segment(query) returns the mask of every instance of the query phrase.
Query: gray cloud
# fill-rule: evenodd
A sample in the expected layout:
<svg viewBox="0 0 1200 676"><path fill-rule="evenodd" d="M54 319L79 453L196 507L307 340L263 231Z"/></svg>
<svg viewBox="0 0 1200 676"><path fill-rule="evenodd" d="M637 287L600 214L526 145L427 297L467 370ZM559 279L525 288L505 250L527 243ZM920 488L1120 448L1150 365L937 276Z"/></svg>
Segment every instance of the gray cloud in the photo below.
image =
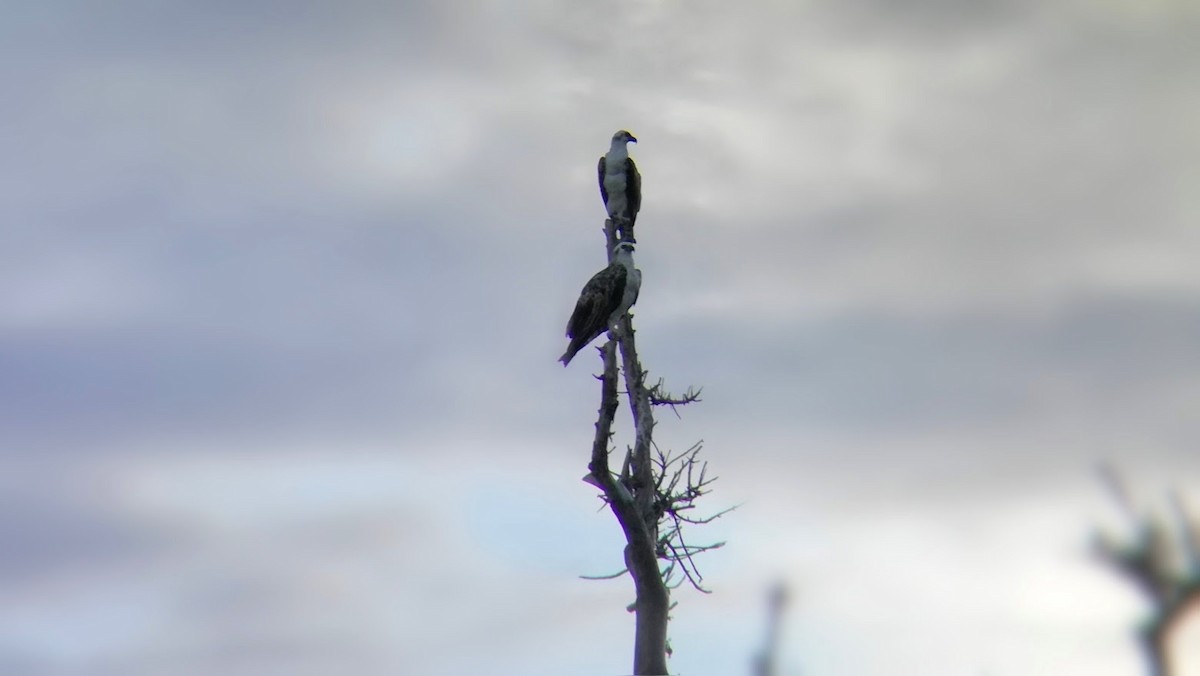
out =
<svg viewBox="0 0 1200 676"><path fill-rule="evenodd" d="M50 496L13 492L6 495L0 520L0 535L6 544L0 559L0 578L8 585L20 585L29 581L49 579L77 573L82 569L100 569L153 557L171 547L172 539L169 534L158 530L155 524L134 521L126 514L108 511L91 504L73 504L60 493L52 492Z"/></svg>

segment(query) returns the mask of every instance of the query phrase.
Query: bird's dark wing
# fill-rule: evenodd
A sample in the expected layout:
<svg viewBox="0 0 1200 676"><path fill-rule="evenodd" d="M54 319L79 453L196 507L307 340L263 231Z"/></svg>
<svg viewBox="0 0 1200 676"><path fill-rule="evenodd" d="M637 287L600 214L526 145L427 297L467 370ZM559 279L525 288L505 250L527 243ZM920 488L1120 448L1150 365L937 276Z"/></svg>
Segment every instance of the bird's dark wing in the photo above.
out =
<svg viewBox="0 0 1200 676"><path fill-rule="evenodd" d="M599 159L598 166L598 179L600 192L604 203L607 209L608 195L605 186L606 156L602 155Z"/></svg>
<svg viewBox="0 0 1200 676"><path fill-rule="evenodd" d="M567 326L566 335L570 339L583 338L588 342L605 330L609 316L620 304L626 281L626 273L623 266L615 263L594 275L584 287Z"/></svg>
<svg viewBox="0 0 1200 676"><path fill-rule="evenodd" d="M641 179L640 174L632 158L626 159L626 179L627 183L626 187L628 215L632 223L635 219L640 209L641 195Z"/></svg>

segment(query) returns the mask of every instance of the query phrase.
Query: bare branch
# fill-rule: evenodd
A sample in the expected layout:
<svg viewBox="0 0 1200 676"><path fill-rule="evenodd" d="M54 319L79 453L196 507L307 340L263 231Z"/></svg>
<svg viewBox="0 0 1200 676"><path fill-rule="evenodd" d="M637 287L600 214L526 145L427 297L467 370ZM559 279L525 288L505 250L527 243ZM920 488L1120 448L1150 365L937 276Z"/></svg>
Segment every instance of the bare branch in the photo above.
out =
<svg viewBox="0 0 1200 676"><path fill-rule="evenodd" d="M648 390L647 395L652 406L669 406L674 414L679 418L677 407L701 401L700 396L703 388L695 390L690 386L682 396L677 397L666 391L663 380L660 378L658 382Z"/></svg>
<svg viewBox="0 0 1200 676"><path fill-rule="evenodd" d="M677 513L678 509L674 515L680 520L693 525L702 525L710 523L728 513L737 509L742 504L738 504L727 508L707 517L701 518L690 518ZM689 505L679 509L691 509L694 505Z"/></svg>
<svg viewBox="0 0 1200 676"><path fill-rule="evenodd" d="M628 568L624 568L617 572L607 575L597 575L593 576L585 575L580 575L580 579L595 580L599 580L616 579L628 573Z"/></svg>
<svg viewBox="0 0 1200 676"><path fill-rule="evenodd" d="M1136 523L1138 519L1138 514L1130 497L1123 477L1109 462L1103 462L1098 464L1096 469L1105 487L1114 501L1131 523Z"/></svg>
<svg viewBox="0 0 1200 676"><path fill-rule="evenodd" d="M1100 558L1144 592L1152 605L1151 615L1138 632L1144 654L1152 676L1167 676L1171 673L1170 652L1166 645L1171 631L1192 605L1200 604L1200 558L1196 554L1196 534L1200 526L1187 512L1178 496L1171 494L1169 499L1176 528L1172 529L1167 519L1148 510L1143 514L1136 514L1119 473L1107 467L1102 469L1102 477L1114 498L1130 519L1134 529L1133 537L1122 540L1102 532L1096 532L1093 537L1093 549Z"/></svg>
<svg viewBox="0 0 1200 676"><path fill-rule="evenodd" d="M1185 564L1187 568L1196 571L1200 571L1200 525L1190 513L1183 499L1176 491L1172 491L1169 498L1173 516L1175 520L1178 533L1177 537L1182 549L1182 554L1186 559Z"/></svg>
<svg viewBox="0 0 1200 676"><path fill-rule="evenodd" d="M602 489L606 497L611 501L616 491L613 479L608 467L609 441L612 435L612 426L618 405L615 383L615 345L610 339L600 350L604 368L602 375L598 377L601 382L601 402L596 423L589 472L594 481L590 482Z"/></svg>
<svg viewBox="0 0 1200 676"><path fill-rule="evenodd" d="M701 585L702 577L696 569L691 557L691 553L684 547L677 548L674 544L668 542L666 546L671 552L671 558L680 563L680 568L683 572L687 581L696 589L701 592L707 594L712 592Z"/></svg>

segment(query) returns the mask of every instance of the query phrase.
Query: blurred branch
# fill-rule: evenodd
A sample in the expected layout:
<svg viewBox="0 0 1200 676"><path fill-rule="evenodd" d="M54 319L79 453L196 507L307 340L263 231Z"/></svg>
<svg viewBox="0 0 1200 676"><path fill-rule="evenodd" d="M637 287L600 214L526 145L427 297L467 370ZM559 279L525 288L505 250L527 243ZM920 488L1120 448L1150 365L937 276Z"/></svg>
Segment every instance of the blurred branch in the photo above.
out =
<svg viewBox="0 0 1200 676"><path fill-rule="evenodd" d="M781 630L782 615L788 599L787 589L783 582L778 582L771 589L768 595L768 612L765 643L761 651L755 658L753 676L776 676L778 665L778 655L779 637Z"/></svg>
<svg viewBox="0 0 1200 676"><path fill-rule="evenodd" d="M1151 613L1138 632L1150 676L1171 676L1173 669L1167 644L1172 631L1193 604L1200 603L1200 554L1197 543L1200 524L1189 515L1181 498L1172 491L1168 496L1171 512L1169 518L1146 510L1144 514L1139 514L1129 497L1123 477L1111 467L1103 466L1099 469L1104 483L1129 522L1132 533L1124 538L1099 531L1093 533L1093 550L1102 561L1122 575L1145 594L1151 604Z"/></svg>

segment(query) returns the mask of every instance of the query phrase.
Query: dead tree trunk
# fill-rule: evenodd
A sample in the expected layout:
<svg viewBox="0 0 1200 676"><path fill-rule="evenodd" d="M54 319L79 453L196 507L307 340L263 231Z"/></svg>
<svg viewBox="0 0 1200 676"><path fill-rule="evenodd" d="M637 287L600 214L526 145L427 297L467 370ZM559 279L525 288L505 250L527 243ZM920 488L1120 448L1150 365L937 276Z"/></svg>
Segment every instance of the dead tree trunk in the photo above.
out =
<svg viewBox="0 0 1200 676"><path fill-rule="evenodd" d="M627 541L624 552L625 571L633 578L636 598L630 609L636 616L633 674L638 675L667 675L667 658L670 651L667 636L671 588L686 579L702 592L701 579L691 555L723 546L724 542L700 546L687 545L682 538L682 523L707 523L730 510L725 510L707 518L688 518L687 513L695 499L707 493L713 478L706 478L706 467L697 461L699 444L678 455L660 452L653 446L654 405L679 406L699 401L699 393L690 391L678 399L662 391L661 384L646 386L646 372L639 362L631 316L627 314L618 321L616 336L611 334L602 349L601 399L587 480L604 491L602 496L619 522ZM612 424L619 405L617 385L617 354L619 350L628 402L633 421L635 438L617 475L609 468L609 442L612 435ZM611 219L605 223L606 249L610 255L618 241L618 230ZM633 239L630 227L620 233L625 239ZM660 532L665 519L670 519L666 533Z"/></svg>
<svg viewBox="0 0 1200 676"><path fill-rule="evenodd" d="M654 495L650 461L650 446L653 424L653 417L643 379L644 374L638 362L631 316L627 314L619 320L617 338L624 366L626 388L634 420L635 443L629 467L622 472L633 471L625 485L617 483L626 477L614 477L608 466L608 447L612 423L618 406L616 356L612 337L602 348L604 370L601 377L602 389L600 412L589 470L591 476L604 491L606 500L621 526L626 537L625 558L626 569L634 579L636 596L633 609L636 614L634 675L667 675L666 651L669 593L659 568L657 552L658 519L653 512ZM606 224L606 250L611 252L617 243L616 229L610 219Z"/></svg>

